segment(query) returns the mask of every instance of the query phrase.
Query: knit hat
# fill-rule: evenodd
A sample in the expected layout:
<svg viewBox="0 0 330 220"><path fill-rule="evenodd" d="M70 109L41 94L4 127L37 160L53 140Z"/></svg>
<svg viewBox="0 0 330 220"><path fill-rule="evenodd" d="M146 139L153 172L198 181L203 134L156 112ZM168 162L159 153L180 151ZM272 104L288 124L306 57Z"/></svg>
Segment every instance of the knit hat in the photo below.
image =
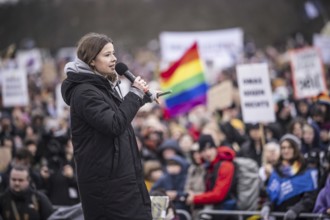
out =
<svg viewBox="0 0 330 220"><path fill-rule="evenodd" d="M213 139L211 135L203 134L201 135L200 136L198 141L199 145L199 150L200 152L204 150L207 147L216 147L216 146Z"/></svg>
<svg viewBox="0 0 330 220"><path fill-rule="evenodd" d="M245 126L243 122L240 120L236 118L235 118L231 120L230 123L235 129L241 130L245 130Z"/></svg>
<svg viewBox="0 0 330 220"><path fill-rule="evenodd" d="M296 136L292 134L285 134L280 140L280 145L283 141L287 140L291 141L295 146L293 146L300 150L301 148L301 140Z"/></svg>

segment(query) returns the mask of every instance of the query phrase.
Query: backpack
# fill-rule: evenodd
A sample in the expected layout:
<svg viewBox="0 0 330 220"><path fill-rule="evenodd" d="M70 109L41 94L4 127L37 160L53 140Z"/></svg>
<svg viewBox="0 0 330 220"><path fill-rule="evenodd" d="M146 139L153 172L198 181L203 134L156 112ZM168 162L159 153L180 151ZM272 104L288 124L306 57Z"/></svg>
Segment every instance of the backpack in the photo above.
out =
<svg viewBox="0 0 330 220"><path fill-rule="evenodd" d="M234 159L235 169L235 181L236 187L235 187L237 203L237 208L240 210L254 211L258 209L258 204L260 187L259 168L257 162L251 158L237 157Z"/></svg>
<svg viewBox="0 0 330 220"><path fill-rule="evenodd" d="M236 157L233 161L235 168L234 177L231 184L227 198L235 198L236 202L237 209L240 210L253 211L257 210L258 206L259 194L260 187L259 168L257 162L250 158L240 157ZM218 170L221 165L221 160L215 167L212 175L213 177L212 181L212 185L214 185L218 174Z"/></svg>

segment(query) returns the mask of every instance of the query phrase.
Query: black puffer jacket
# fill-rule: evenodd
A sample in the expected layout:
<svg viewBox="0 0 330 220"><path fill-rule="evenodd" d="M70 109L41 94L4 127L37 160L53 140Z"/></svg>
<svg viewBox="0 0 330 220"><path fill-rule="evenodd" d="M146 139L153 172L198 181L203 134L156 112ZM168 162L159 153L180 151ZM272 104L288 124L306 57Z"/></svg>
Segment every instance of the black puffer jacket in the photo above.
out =
<svg viewBox="0 0 330 220"><path fill-rule="evenodd" d="M67 73L67 78L63 81L62 88L62 95L64 100L71 108L71 120L72 140L74 148L74 156L76 164L78 183L84 215L86 220L95 219L116 219L142 220L152 219L151 214L150 199L143 178L141 162L134 132L131 123L135 115L144 102L139 96L130 91L123 100L117 95L111 87L109 81L101 76L95 74L80 72L70 69Z"/></svg>

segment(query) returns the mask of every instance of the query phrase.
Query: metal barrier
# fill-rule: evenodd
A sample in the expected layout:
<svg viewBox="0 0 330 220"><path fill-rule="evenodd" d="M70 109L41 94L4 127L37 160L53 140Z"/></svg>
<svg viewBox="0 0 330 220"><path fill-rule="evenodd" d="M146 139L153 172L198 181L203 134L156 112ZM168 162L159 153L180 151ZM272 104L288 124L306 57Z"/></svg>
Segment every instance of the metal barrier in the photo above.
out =
<svg viewBox="0 0 330 220"><path fill-rule="evenodd" d="M191 214L187 211L182 209L176 209L176 211L177 215L181 216L180 217L180 220L192 220Z"/></svg>
<svg viewBox="0 0 330 220"><path fill-rule="evenodd" d="M203 219L202 216L204 214L208 215L225 216L223 215L230 216L238 216L238 220L244 220L243 216L247 216L260 215L260 211L244 211L236 210L232 211L226 210L203 210L198 213L198 220L202 220ZM319 220L326 219L330 219L330 216L328 215L312 213L301 213L300 212L299 217L306 218L311 218ZM282 217L286 214L283 212L272 212L271 211L270 216L278 217Z"/></svg>

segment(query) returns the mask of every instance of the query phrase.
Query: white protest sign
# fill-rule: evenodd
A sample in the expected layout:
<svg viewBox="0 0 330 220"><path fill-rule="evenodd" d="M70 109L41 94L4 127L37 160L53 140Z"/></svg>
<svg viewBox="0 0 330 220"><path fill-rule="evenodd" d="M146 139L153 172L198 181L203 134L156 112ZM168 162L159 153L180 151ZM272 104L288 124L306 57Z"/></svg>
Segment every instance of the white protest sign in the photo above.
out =
<svg viewBox="0 0 330 220"><path fill-rule="evenodd" d="M290 52L290 56L292 72L292 78L294 90L295 98L298 99L316 96L323 92L327 91L326 87L325 76L323 66L319 52L316 48L309 47L306 48L294 50Z"/></svg>
<svg viewBox="0 0 330 220"><path fill-rule="evenodd" d="M318 48L320 50L322 57L323 62L326 64L330 64L330 36L317 34L314 34L313 37L313 43L314 47Z"/></svg>
<svg viewBox="0 0 330 220"><path fill-rule="evenodd" d="M17 51L16 60L17 58L18 66L21 68L26 69L27 73L30 74L36 74L41 72L42 64L42 59L41 50L39 49L33 49L29 50L21 50Z"/></svg>
<svg viewBox="0 0 330 220"><path fill-rule="evenodd" d="M239 65L236 67L240 98L241 102L241 106L243 115L243 119L245 123L263 123L274 122L275 120L274 104L273 103L268 67L266 63L262 63L260 64L249 64Z"/></svg>
<svg viewBox="0 0 330 220"><path fill-rule="evenodd" d="M60 48L57 53L56 58L58 60L63 60L67 62L72 61L76 58L76 54L77 48L75 47L63 47L65 48Z"/></svg>
<svg viewBox="0 0 330 220"><path fill-rule="evenodd" d="M194 42L198 43L199 52L202 60L207 71L205 74L207 79L210 83L214 82L215 74L219 73L219 70L235 65L243 50L243 45L244 36L242 28L231 28L232 29L190 32L162 32L160 35L161 56L164 67L160 67L165 69L170 63L179 59L184 53Z"/></svg>
<svg viewBox="0 0 330 220"><path fill-rule="evenodd" d="M64 115L65 109L69 108L69 106L64 102L61 92L61 84L58 84L56 87L55 92L56 102L57 116L59 117L63 117Z"/></svg>
<svg viewBox="0 0 330 220"><path fill-rule="evenodd" d="M2 83L3 105L5 107L23 106L27 106L29 102L28 90L27 81L27 74L25 70L21 69L5 69L7 70L2 70L2 75L3 79Z"/></svg>

